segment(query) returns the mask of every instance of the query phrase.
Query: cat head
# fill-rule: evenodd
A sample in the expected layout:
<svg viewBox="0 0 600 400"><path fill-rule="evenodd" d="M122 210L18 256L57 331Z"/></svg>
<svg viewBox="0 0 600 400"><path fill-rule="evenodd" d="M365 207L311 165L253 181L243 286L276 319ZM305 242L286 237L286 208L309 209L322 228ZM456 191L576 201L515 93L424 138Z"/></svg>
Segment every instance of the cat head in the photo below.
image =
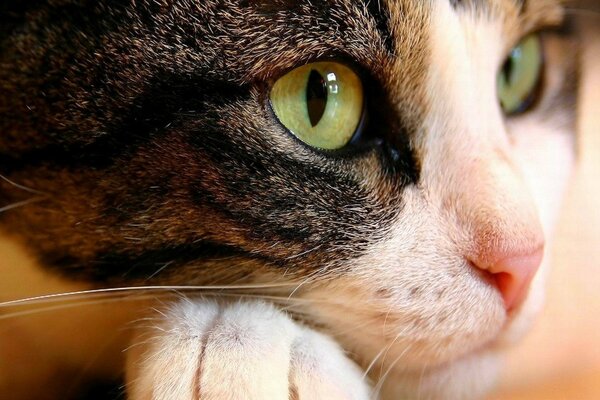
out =
<svg viewBox="0 0 600 400"><path fill-rule="evenodd" d="M249 283L286 286L294 315L336 337L353 356L378 379L387 376L386 391L409 397L420 393L461 398L481 392L493 379L496 352L514 336L519 336L541 301L543 273L535 275L573 161L576 52L569 34L561 26L565 12L557 0L455 1L204 1L92 2L64 0L34 6L25 13L11 13L10 31L0 41L0 200L16 207L0 214L2 230L27 244L42 266L64 276L106 286L139 284L222 285ZM532 74L534 78L523 93L510 93L510 85ZM315 111L301 113L314 98ZM520 57L534 57L524 66Z"/></svg>

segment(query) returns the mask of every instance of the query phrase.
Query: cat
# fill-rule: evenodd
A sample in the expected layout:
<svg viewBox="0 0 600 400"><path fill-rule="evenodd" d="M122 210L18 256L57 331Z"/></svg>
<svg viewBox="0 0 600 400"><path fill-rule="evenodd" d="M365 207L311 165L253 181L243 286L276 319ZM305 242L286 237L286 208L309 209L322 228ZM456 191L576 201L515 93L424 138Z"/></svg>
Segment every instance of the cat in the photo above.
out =
<svg viewBox="0 0 600 400"><path fill-rule="evenodd" d="M77 299L109 293L109 311L86 315L70 308L76 339L64 332L50 335L42 324L0 333L0 360L0 390L11 398L49 395L36 381L36 367L60 371L59 359L84 368L86 352L75 349L98 347L97 338L123 331L124 321L132 321L124 375L126 396L132 399L480 399L494 386L503 352L526 332L541 304L546 260L542 261L574 160L578 58L576 30L560 0L361 0L136 0L122 1L50 0L0 5L0 224L4 240L21 247L33 259L35 279L67 285ZM25 263L13 263L1 293L26 289ZM4 297L1 311L9 322L19 297ZM24 380L19 365L34 352L40 358ZM103 329L86 329L89 320L102 320Z"/></svg>

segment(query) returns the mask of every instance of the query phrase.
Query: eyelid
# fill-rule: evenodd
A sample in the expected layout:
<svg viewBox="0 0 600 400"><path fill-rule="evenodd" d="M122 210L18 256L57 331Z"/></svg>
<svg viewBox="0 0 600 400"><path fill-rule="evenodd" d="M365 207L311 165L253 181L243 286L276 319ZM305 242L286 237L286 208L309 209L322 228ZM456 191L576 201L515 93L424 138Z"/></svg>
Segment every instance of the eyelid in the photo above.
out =
<svg viewBox="0 0 600 400"><path fill-rule="evenodd" d="M545 5L541 4L536 7L533 5L528 5L529 10L524 10L524 14L520 17L523 30L521 33L521 38L538 31L544 31L550 29L554 29L559 27L563 24L567 14L564 6L557 4L549 4Z"/></svg>
<svg viewBox="0 0 600 400"><path fill-rule="evenodd" d="M576 24L575 19L572 15L566 13L561 6L562 11L559 16L551 16L542 14L542 16L528 23L524 23L519 33L514 35L510 34L510 40L506 41L508 47L504 50L506 55L525 38L531 35L540 35L540 37L549 33L572 34L574 30L573 28Z"/></svg>
<svg viewBox="0 0 600 400"><path fill-rule="evenodd" d="M573 14L564 13L560 19L540 19L523 30L520 35L510 40L508 49L505 52L507 56L509 55L511 50L521 42L525 37L532 35L539 35L541 40L546 34L554 34L567 37L574 36L577 32L577 19Z"/></svg>
<svg viewBox="0 0 600 400"><path fill-rule="evenodd" d="M267 89L270 90L278 79L298 68L310 64L320 62L332 62L341 64L354 71L354 72L363 82L366 79L371 79L371 75L365 67L360 63L354 60L349 55L334 53L336 54L323 55L316 57L309 57L298 63L291 64L281 68L277 68L276 71L270 74L268 78L263 81L267 84Z"/></svg>

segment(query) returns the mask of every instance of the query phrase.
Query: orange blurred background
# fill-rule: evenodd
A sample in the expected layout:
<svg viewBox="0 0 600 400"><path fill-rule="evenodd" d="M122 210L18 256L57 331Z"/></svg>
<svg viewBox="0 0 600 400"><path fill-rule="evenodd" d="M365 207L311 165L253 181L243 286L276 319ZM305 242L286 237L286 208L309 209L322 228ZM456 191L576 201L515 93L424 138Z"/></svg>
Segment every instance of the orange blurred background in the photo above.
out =
<svg viewBox="0 0 600 400"><path fill-rule="evenodd" d="M553 248L546 307L540 319L531 333L509 356L499 393L490 399L497 400L541 400L570 399L585 400L600 399L600 156L600 15L591 17L584 30L584 62L581 99L578 167L566 199Z"/></svg>

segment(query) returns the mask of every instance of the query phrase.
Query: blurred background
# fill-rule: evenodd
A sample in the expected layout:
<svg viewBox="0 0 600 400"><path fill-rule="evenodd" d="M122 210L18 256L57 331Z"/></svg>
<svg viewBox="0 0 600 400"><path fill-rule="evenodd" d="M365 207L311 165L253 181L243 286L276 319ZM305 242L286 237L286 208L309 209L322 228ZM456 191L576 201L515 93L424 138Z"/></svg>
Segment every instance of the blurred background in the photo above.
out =
<svg viewBox="0 0 600 400"><path fill-rule="evenodd" d="M600 0L589 1L589 8L599 10L588 14L584 26L584 62L581 98L578 166L572 184L565 200L564 208L556 235L552 256L546 307L533 330L521 344L510 354L501 386L493 400L549 400L568 399L587 400L600 399Z"/></svg>

